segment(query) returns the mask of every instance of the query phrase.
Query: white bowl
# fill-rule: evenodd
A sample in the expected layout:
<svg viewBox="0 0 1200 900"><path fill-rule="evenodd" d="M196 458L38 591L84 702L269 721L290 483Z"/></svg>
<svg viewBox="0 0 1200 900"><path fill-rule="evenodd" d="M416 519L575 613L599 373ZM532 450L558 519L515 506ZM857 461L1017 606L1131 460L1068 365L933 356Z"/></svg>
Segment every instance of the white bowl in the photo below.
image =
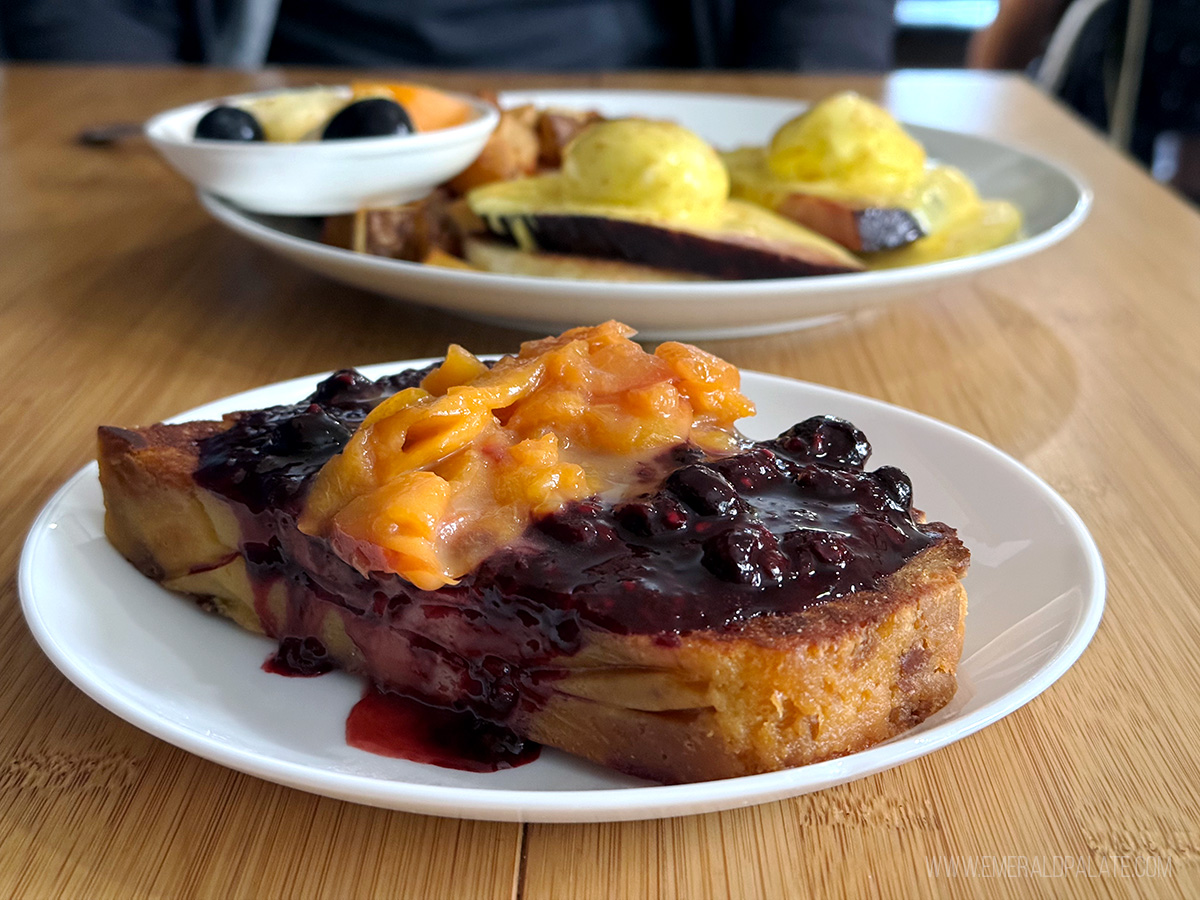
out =
<svg viewBox="0 0 1200 900"><path fill-rule="evenodd" d="M203 101L160 113L145 123L145 135L173 168L202 190L225 198L242 208L255 213L308 216L347 213L366 205L387 205L419 199L466 168L476 158L499 121L499 114L491 104L469 95L453 94L471 105L475 117L462 125L410 135L289 143L246 142L194 139L194 130L199 119L217 104L233 104L282 91L272 91Z"/></svg>

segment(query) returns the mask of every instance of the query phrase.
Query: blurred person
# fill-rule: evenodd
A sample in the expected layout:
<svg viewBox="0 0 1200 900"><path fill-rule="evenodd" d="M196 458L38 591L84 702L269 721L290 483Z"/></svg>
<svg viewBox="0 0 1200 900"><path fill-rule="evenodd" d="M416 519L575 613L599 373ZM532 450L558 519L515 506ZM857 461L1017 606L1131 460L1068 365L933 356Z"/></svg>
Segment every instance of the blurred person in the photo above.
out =
<svg viewBox="0 0 1200 900"><path fill-rule="evenodd" d="M994 23L974 36L968 52L968 64L976 68L1028 69L1035 77L1057 28L1071 26L1074 39L1061 69L1048 88L1101 130L1108 131L1113 125L1112 113L1118 73L1122 62L1129 12L1129 0L1002 0ZM1200 199L1200 0L1155 0L1150 5L1129 144L1130 153L1193 199Z"/></svg>
<svg viewBox="0 0 1200 900"><path fill-rule="evenodd" d="M991 24L974 35L968 48L967 63L971 68L1017 70L1025 69L1042 55L1070 0L1001 0L995 18Z"/></svg>
<svg viewBox="0 0 1200 900"><path fill-rule="evenodd" d="M559 70L646 68L736 68L841 71L884 71L892 64L894 0L507 0L103 0L5 0L0 6L0 29L7 58L107 63L199 63L248 69L270 64L433 67Z"/></svg>

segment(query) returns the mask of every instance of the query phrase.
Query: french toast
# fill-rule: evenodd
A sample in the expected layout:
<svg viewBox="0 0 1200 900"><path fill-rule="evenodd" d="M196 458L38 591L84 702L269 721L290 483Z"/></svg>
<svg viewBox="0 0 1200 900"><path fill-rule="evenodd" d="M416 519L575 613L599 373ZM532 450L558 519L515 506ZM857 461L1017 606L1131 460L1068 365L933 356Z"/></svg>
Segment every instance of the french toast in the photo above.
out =
<svg viewBox="0 0 1200 900"><path fill-rule="evenodd" d="M870 444L851 423L812 417L772 441L750 442L725 427L749 408L724 363L685 345L664 345L655 356L625 347L628 332L610 324L535 343L489 368L455 347L441 366L371 381L347 369L329 377L302 403L229 415L220 421L99 430L99 456L109 541L145 575L280 643L280 655L299 668L343 667L382 689L475 717L518 739L552 746L630 774L669 784L759 773L845 755L900 733L942 707L953 696L967 601L961 583L970 555L949 526L920 521L907 477L893 467L864 471ZM489 406L490 428L515 430L545 411L580 370L562 370L565 358L581 360L622 374L560 430L504 446L519 468L507 470L493 432L478 456L461 443L452 464L425 460L428 422L476 423L463 409L499 384L507 406ZM580 449L580 435L598 421L612 434L627 425L612 412L647 387L630 388L628 372L641 365L660 431L648 442L645 419L628 434L653 450L621 468ZM438 545L427 533L428 490L435 474L475 511L446 518L471 539ZM384 530L362 510L405 489ZM513 385L532 379L557 389L512 403ZM388 440L414 458L386 478ZM500 467L493 481L469 481L480 458ZM686 407L685 441L661 427ZM681 399L675 408L663 406L671 385ZM665 382L647 382L645 373L672 373ZM681 371L709 381L706 394ZM480 495L493 505L477 516Z"/></svg>

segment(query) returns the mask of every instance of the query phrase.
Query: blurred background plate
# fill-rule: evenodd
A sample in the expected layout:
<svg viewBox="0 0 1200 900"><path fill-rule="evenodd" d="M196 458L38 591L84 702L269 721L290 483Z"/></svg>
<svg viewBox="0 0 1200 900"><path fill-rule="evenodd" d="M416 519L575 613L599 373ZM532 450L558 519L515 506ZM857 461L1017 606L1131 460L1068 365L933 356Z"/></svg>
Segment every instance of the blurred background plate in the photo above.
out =
<svg viewBox="0 0 1200 900"><path fill-rule="evenodd" d="M972 178L983 197L1009 200L1022 211L1025 221L1024 237L1014 243L974 256L906 268L816 277L727 282L617 283L525 277L448 269L366 255L320 243L320 219L254 215L216 197L201 193L200 202L218 221L269 250L335 280L393 297L423 303L468 317L543 332L616 318L638 329L645 338L699 339L770 334L828 322L861 308L899 300L1051 247L1077 228L1090 210L1092 194L1079 178L1056 163L985 138L907 124L931 158L960 167ZM598 110L607 116L634 115L678 121L722 150L767 142L778 126L803 110L805 103L790 99L674 92L588 90L507 92L501 95L501 104Z"/></svg>

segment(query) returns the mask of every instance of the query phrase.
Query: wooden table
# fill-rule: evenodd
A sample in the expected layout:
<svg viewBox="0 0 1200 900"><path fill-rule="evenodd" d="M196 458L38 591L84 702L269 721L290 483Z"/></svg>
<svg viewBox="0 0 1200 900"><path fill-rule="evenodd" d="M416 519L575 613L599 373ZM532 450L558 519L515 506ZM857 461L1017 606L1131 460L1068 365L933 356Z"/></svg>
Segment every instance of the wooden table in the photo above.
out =
<svg viewBox="0 0 1200 900"><path fill-rule="evenodd" d="M924 896L1200 896L1200 613L1200 217L1022 80L966 74L902 73L884 80L722 75L427 77L457 87L587 85L706 89L814 98L846 85L880 97L905 120L1000 137L1069 162L1096 187L1095 212L1078 233L1048 252L886 311L857 327L704 344L733 362L879 397L964 427L1021 459L1064 495L1093 530L1108 566L1108 609L1094 642L1072 670L1039 699L979 734L898 769L813 795L729 813L627 824L527 826L423 817L357 806L282 788L208 763L138 731L90 701L54 669L36 646L19 613L14 574L24 532L52 491L91 457L97 423L142 424L248 387L336 366L437 354L452 339L481 352L510 350L524 335L408 307L334 284L266 255L205 218L188 189L139 140L100 150L75 145L80 129L235 90L312 80L312 73L244 75L202 71L90 70L14 66L0 70L0 358L6 448L0 459L3 588L0 619L0 895L20 897L242 896L461 898ZM1086 873L1053 878L1053 859L1086 860ZM977 867L975 878L934 871L947 860Z"/></svg>

